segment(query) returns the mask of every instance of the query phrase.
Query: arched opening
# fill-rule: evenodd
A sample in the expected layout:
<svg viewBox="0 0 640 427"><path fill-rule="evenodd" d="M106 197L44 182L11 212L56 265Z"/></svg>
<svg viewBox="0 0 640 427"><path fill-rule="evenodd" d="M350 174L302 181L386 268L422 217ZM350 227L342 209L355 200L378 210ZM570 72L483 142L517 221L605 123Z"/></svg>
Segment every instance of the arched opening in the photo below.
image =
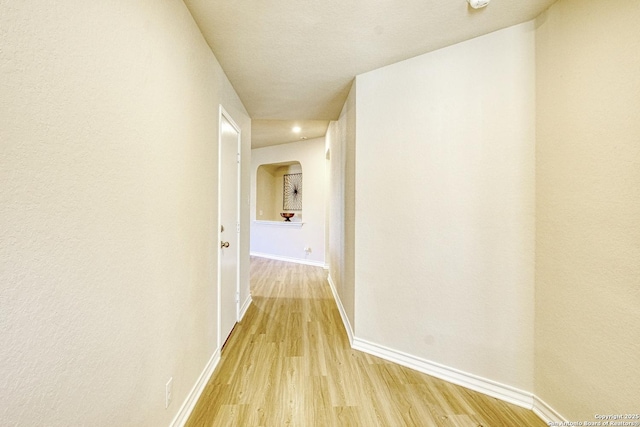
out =
<svg viewBox="0 0 640 427"><path fill-rule="evenodd" d="M282 214L294 215L288 221L295 222L300 222L302 218L303 207L302 203L302 167L298 161L259 165L257 170L256 179L256 220L263 221L286 221Z"/></svg>

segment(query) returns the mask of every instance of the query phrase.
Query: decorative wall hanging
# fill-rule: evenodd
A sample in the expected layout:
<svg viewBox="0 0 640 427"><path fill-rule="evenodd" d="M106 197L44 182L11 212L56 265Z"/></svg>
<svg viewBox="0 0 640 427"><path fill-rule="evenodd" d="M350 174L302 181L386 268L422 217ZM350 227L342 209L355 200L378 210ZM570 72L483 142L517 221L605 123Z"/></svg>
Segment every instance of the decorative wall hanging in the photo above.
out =
<svg viewBox="0 0 640 427"><path fill-rule="evenodd" d="M284 174L283 191L283 210L302 210L302 173L298 173L294 174Z"/></svg>

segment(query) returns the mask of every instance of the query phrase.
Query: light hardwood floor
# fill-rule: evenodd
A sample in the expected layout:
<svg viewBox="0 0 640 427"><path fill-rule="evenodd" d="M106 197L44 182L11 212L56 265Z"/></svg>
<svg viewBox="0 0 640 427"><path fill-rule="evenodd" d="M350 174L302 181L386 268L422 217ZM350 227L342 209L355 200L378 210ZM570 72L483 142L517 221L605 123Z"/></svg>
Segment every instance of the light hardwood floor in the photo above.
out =
<svg viewBox="0 0 640 427"><path fill-rule="evenodd" d="M547 425L530 411L351 349L338 311L322 268L257 258L251 258L251 289L253 301L242 322L237 325L223 350L221 360L190 418L187 426L390 426L543 426Z"/></svg>

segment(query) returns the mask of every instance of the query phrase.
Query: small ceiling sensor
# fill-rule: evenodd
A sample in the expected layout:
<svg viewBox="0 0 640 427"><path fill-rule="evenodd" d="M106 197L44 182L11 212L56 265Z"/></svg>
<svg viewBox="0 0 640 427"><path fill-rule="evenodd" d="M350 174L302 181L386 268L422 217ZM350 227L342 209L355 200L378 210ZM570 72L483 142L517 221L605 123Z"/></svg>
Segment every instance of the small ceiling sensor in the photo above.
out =
<svg viewBox="0 0 640 427"><path fill-rule="evenodd" d="M305 137L301 137L301 140L306 140L309 138Z"/></svg>
<svg viewBox="0 0 640 427"><path fill-rule="evenodd" d="M467 0L467 1L472 8L477 9L485 7L489 4L490 0Z"/></svg>
<svg viewBox="0 0 640 427"><path fill-rule="evenodd" d="M301 131L301 127L297 126L296 126L292 128L292 131L295 133L300 133Z"/></svg>

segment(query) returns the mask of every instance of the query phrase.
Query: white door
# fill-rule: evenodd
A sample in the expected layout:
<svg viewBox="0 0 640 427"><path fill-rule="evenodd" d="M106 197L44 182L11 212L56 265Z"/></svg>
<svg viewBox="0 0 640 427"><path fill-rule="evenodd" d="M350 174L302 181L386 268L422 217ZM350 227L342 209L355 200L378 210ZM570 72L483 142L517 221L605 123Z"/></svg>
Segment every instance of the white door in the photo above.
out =
<svg viewBox="0 0 640 427"><path fill-rule="evenodd" d="M224 344L238 319L239 296L239 271L238 267L239 245L239 164L240 130L221 105L220 109L219 150L219 198L218 202L219 212L219 249L218 266L219 276L218 280L219 348Z"/></svg>

